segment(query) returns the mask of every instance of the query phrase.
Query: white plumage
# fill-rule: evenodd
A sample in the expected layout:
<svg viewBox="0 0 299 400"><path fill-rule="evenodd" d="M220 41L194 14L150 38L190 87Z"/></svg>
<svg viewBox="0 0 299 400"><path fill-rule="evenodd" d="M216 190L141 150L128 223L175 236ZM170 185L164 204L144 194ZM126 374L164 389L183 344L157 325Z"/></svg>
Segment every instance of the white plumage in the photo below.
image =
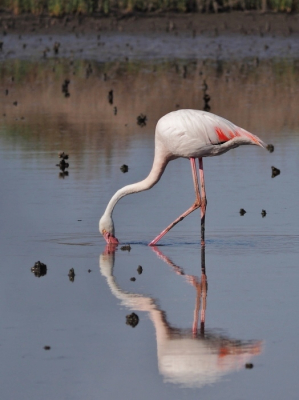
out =
<svg viewBox="0 0 299 400"><path fill-rule="evenodd" d="M204 226L206 203L202 158L219 155L228 151L241 145L256 145L266 148L266 144L256 136L221 117L208 112L197 110L185 109L168 113L159 120L156 127L155 136L155 155L152 169L147 178L137 183L126 186L116 192L109 202L99 224L100 231L103 235L107 243L112 243L117 244L118 242L114 235L114 224L112 218L113 210L116 204L123 196L149 189L157 183L161 177L169 161L181 157L190 159L196 198L194 205L181 215L153 240L149 245L154 245L175 225L197 208L201 207L202 223L202 227ZM199 169L201 184L201 194L200 194L196 169L195 164L195 158L199 158ZM204 241L203 233L205 228L202 228L202 242Z"/></svg>

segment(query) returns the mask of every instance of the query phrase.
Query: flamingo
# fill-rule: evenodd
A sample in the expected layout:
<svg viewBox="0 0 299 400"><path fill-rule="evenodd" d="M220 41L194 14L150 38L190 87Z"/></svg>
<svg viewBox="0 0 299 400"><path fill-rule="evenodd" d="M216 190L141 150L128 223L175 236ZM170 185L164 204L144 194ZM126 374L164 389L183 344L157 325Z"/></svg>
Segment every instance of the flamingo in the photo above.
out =
<svg viewBox="0 0 299 400"><path fill-rule="evenodd" d="M193 205L176 219L153 240L148 244L151 246L155 245L170 229L192 212L200 207L201 209L201 241L204 245L204 233L205 215L207 202L205 188L203 165L203 157L217 156L241 145L257 145L264 148L268 147L260 138L244 129L221 117L211 113L199 110L185 109L181 109L167 114L158 121L155 132L155 154L152 168L148 176L143 181L128 185L120 189L113 195L108 204L104 213L99 222L99 229L108 244L118 244L119 242L115 235L114 223L112 217L113 210L118 201L124 196L150 189L159 181L166 167L169 162L180 157L187 158L190 160L194 187L195 191L195 201ZM198 159L199 169L200 184L199 186L196 165L196 158Z"/></svg>

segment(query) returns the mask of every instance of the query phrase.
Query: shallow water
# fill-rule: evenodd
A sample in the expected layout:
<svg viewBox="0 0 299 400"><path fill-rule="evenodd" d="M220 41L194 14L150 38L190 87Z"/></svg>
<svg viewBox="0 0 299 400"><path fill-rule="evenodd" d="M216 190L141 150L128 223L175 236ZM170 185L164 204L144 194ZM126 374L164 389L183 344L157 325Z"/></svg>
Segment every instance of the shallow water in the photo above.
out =
<svg viewBox="0 0 299 400"><path fill-rule="evenodd" d="M1 386L3 398L62 399L162 398L169 399L189 398L265 399L298 398L298 356L297 335L299 224L298 142L299 124L295 105L298 94L298 73L294 63L265 63L251 73L242 60L231 69L231 80L214 65L197 64L186 79L182 75L182 65L178 62L179 73L170 64L131 65L131 73L121 65L100 66L93 63L93 75L86 78L84 62L75 65L70 86L70 98L64 98L60 87L71 71L64 63L45 64L35 63L2 64L1 111L2 119L0 142L1 192L1 247L2 262L0 286L1 300ZM195 212L169 232L156 250L146 245L169 223L192 204L194 198L189 160L177 160L170 163L159 183L149 191L123 198L115 208L114 217L116 232L121 244L115 253L105 251L105 242L98 232L98 221L113 193L123 185L143 179L150 170L153 158L155 121L178 102L197 109L202 102L202 82L207 76L213 112L231 119L276 145L272 154L252 146L235 149L222 156L204 160L207 196L205 267L208 286L203 283L199 212ZM199 327L197 334L192 333L195 305L201 294L205 314L205 332ZM56 164L61 149L70 154L69 176L61 176ZM29 270L38 259L47 265L47 274L38 278ZM138 314L139 322L135 329L126 324L126 314ZM148 116L148 125L139 128L135 118L142 112ZM280 176L271 179L271 165L281 168ZM107 95L112 88L115 95L114 105L108 104ZM74 283L69 280L68 272L73 267L75 271ZM130 171L124 175L119 168L125 162ZM158 97L158 81L166 91ZM132 251L121 251L123 244L130 244ZM144 268L141 276L136 272L139 264ZM240 207L248 212L243 216L238 215ZM253 369L245 369L245 363L253 363ZM103 80L103 74L108 70L109 80ZM112 115L115 104L118 108L117 116ZM265 218L260 215L263 208L268 212Z"/></svg>

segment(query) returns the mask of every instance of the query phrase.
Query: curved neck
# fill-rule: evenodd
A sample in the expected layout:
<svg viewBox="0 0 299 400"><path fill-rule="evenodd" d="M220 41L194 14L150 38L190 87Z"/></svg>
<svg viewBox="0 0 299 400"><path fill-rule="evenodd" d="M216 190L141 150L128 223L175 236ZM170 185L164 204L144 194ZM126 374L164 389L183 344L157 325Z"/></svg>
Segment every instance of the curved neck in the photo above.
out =
<svg viewBox="0 0 299 400"><path fill-rule="evenodd" d="M123 197L127 195L147 190L154 186L160 179L164 171L169 160L162 152L156 150L153 165L151 170L148 176L143 180L139 182L132 184L126 186L117 191L110 200L106 208L104 215L108 215L111 216L114 208L117 202Z"/></svg>

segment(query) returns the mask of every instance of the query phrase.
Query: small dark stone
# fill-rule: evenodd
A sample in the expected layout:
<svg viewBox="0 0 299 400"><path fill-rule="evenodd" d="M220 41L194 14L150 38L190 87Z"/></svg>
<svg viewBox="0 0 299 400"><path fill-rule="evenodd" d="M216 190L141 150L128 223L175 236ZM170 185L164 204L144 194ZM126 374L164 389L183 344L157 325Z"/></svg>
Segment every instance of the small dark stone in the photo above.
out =
<svg viewBox="0 0 299 400"><path fill-rule="evenodd" d="M241 216L245 215L246 212L242 207L239 212Z"/></svg>
<svg viewBox="0 0 299 400"><path fill-rule="evenodd" d="M126 316L126 324L132 326L134 328L138 325L139 321L139 319L138 315L133 312L132 314Z"/></svg>
<svg viewBox="0 0 299 400"><path fill-rule="evenodd" d="M136 278L135 277L131 277L130 280L130 281L134 281L132 282L136 281Z"/></svg>
<svg viewBox="0 0 299 400"><path fill-rule="evenodd" d="M74 282L75 278L75 273L74 268L71 268L69 271L68 276L70 281L73 282Z"/></svg>
<svg viewBox="0 0 299 400"><path fill-rule="evenodd" d="M50 350L51 348L51 347L46 345L45 347L44 345L44 350Z"/></svg>
<svg viewBox="0 0 299 400"><path fill-rule="evenodd" d="M3 49L3 43L4 42L0 41L0 51L4 50Z"/></svg>
<svg viewBox="0 0 299 400"><path fill-rule="evenodd" d="M7 96L9 94L9 90L7 88L5 91L5 95Z"/></svg>
<svg viewBox="0 0 299 400"><path fill-rule="evenodd" d="M147 119L146 115L142 114L140 114L137 118L137 124L142 127L146 125Z"/></svg>
<svg viewBox="0 0 299 400"><path fill-rule="evenodd" d="M255 366L251 363L246 363L245 366L246 369L251 369Z"/></svg>
<svg viewBox="0 0 299 400"><path fill-rule="evenodd" d="M93 270L90 269L88 269L88 273L89 273Z"/></svg>
<svg viewBox="0 0 299 400"><path fill-rule="evenodd" d="M143 270L142 266L140 264L137 269L137 271L139 275L142 274Z"/></svg>
<svg viewBox="0 0 299 400"><path fill-rule="evenodd" d="M117 107L114 107L114 115L117 115Z"/></svg>
<svg viewBox="0 0 299 400"><path fill-rule="evenodd" d="M268 144L266 148L270 153L274 152L274 145L272 144Z"/></svg>
<svg viewBox="0 0 299 400"><path fill-rule="evenodd" d="M125 246L121 246L121 249L122 251L126 251L130 252L131 250L131 246L129 245L123 245Z"/></svg>
<svg viewBox="0 0 299 400"><path fill-rule="evenodd" d="M272 169L272 178L273 178L279 175L280 174L280 170L277 168L273 166L271 167Z"/></svg>
<svg viewBox="0 0 299 400"><path fill-rule="evenodd" d="M14 106L17 106L18 104L17 100L16 102L15 100L13 103Z"/></svg>
<svg viewBox="0 0 299 400"><path fill-rule="evenodd" d="M265 217L267 213L266 214L266 210L263 209L261 213L262 217L264 218Z"/></svg>
<svg viewBox="0 0 299 400"><path fill-rule="evenodd" d="M120 170L124 173L128 172L129 167L127 165L123 164L120 168Z"/></svg>
<svg viewBox="0 0 299 400"><path fill-rule="evenodd" d="M39 261L37 261L31 269L31 272L37 277L45 276L47 273L47 266L43 263Z"/></svg>

